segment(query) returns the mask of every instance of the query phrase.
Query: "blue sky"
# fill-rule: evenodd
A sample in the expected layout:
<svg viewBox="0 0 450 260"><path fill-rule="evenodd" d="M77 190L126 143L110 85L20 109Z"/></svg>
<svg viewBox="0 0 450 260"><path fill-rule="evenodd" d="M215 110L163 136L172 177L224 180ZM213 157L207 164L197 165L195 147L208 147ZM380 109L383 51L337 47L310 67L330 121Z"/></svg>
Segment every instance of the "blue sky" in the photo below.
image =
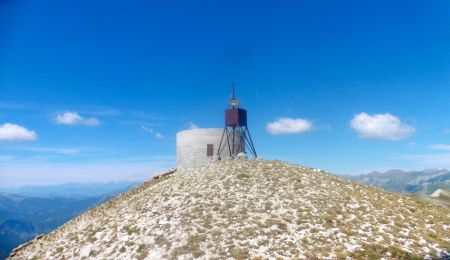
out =
<svg viewBox="0 0 450 260"><path fill-rule="evenodd" d="M0 186L70 182L140 179L175 165L175 133L194 124L199 127L222 127L223 115L232 82L236 83L238 99L249 112L249 127L259 155L268 159L279 159L323 169L340 174L353 174L393 168L414 169L450 167L450 1L205 1L7 1L0 1Z"/></svg>

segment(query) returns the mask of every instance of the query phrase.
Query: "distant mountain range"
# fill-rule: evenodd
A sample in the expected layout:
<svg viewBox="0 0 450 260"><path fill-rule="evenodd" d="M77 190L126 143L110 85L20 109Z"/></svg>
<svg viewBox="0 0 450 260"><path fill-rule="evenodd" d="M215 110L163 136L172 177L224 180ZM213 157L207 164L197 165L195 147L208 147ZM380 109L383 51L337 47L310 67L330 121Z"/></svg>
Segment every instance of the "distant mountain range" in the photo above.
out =
<svg viewBox="0 0 450 260"><path fill-rule="evenodd" d="M391 170L384 172L373 172L366 174L351 176L348 175L344 177L364 184L381 188L396 193L417 193L430 195L438 189L444 189L442 190L450 189L450 171L443 169L428 169L420 171L413 171Z"/></svg>
<svg viewBox="0 0 450 260"><path fill-rule="evenodd" d="M450 171L445 169L427 169L420 171L413 171L391 170L384 172L373 172L366 174L351 176L348 175L343 177L357 182L387 190L393 192L403 194L409 194L425 201L450 208L450 196L448 195L450 192Z"/></svg>
<svg viewBox="0 0 450 260"><path fill-rule="evenodd" d="M32 239L39 234L45 234L52 231L69 220L85 211L106 201L118 194L127 191L140 183L130 182L115 182L113 183L92 183L88 184L74 183L51 186L41 186L25 187L6 189L0 189L0 259L6 258L11 250L20 244Z"/></svg>
<svg viewBox="0 0 450 260"><path fill-rule="evenodd" d="M45 186L30 186L7 188L0 188L0 193L8 193L30 197L48 198L52 197L73 198L78 198L76 199L104 196L105 194L109 194L115 192L128 190L130 188L140 184L140 182L132 182L124 181L122 182L91 183L69 183L57 185Z"/></svg>

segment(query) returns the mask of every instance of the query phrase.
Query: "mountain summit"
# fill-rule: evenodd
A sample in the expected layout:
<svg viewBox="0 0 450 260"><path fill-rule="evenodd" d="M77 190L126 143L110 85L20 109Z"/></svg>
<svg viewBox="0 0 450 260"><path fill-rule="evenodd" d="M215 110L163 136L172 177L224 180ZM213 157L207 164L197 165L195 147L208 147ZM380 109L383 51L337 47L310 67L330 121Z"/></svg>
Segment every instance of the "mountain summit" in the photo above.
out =
<svg viewBox="0 0 450 260"><path fill-rule="evenodd" d="M183 258L266 258L270 257L319 259L326 258L395 258L432 257L445 258L450 248L450 210L422 202L409 197L394 194L352 182L316 169L297 166L277 161L251 160L231 160L215 162L200 168L179 171L154 178L134 189L77 217L53 232L23 246L12 255L12 259L54 259L79 258L140 259Z"/></svg>

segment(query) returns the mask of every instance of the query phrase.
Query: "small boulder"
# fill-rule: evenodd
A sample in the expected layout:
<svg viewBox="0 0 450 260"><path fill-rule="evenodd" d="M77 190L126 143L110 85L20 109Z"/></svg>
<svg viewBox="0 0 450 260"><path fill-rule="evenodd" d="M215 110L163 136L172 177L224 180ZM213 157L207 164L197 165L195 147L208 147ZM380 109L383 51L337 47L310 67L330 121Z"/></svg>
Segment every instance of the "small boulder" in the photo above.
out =
<svg viewBox="0 0 450 260"><path fill-rule="evenodd" d="M238 159L248 159L248 157L246 153L242 152L241 152L237 154L236 157Z"/></svg>

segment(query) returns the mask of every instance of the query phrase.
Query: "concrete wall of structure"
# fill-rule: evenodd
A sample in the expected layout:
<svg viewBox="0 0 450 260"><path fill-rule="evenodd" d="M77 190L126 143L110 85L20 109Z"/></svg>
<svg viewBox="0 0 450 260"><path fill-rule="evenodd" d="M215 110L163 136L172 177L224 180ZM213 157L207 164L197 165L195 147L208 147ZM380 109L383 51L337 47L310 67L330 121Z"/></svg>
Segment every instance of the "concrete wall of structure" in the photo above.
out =
<svg viewBox="0 0 450 260"><path fill-rule="evenodd" d="M219 128L208 128L204 129L192 129L178 132L177 135L176 147L177 151L177 168L193 168L205 165L217 159L216 155L218 150L220 141L222 137L223 129ZM230 158L228 145L226 145L220 155L222 161ZM207 156L207 144L213 144L213 152L214 156ZM239 138L236 138L235 142L236 146L240 142Z"/></svg>

